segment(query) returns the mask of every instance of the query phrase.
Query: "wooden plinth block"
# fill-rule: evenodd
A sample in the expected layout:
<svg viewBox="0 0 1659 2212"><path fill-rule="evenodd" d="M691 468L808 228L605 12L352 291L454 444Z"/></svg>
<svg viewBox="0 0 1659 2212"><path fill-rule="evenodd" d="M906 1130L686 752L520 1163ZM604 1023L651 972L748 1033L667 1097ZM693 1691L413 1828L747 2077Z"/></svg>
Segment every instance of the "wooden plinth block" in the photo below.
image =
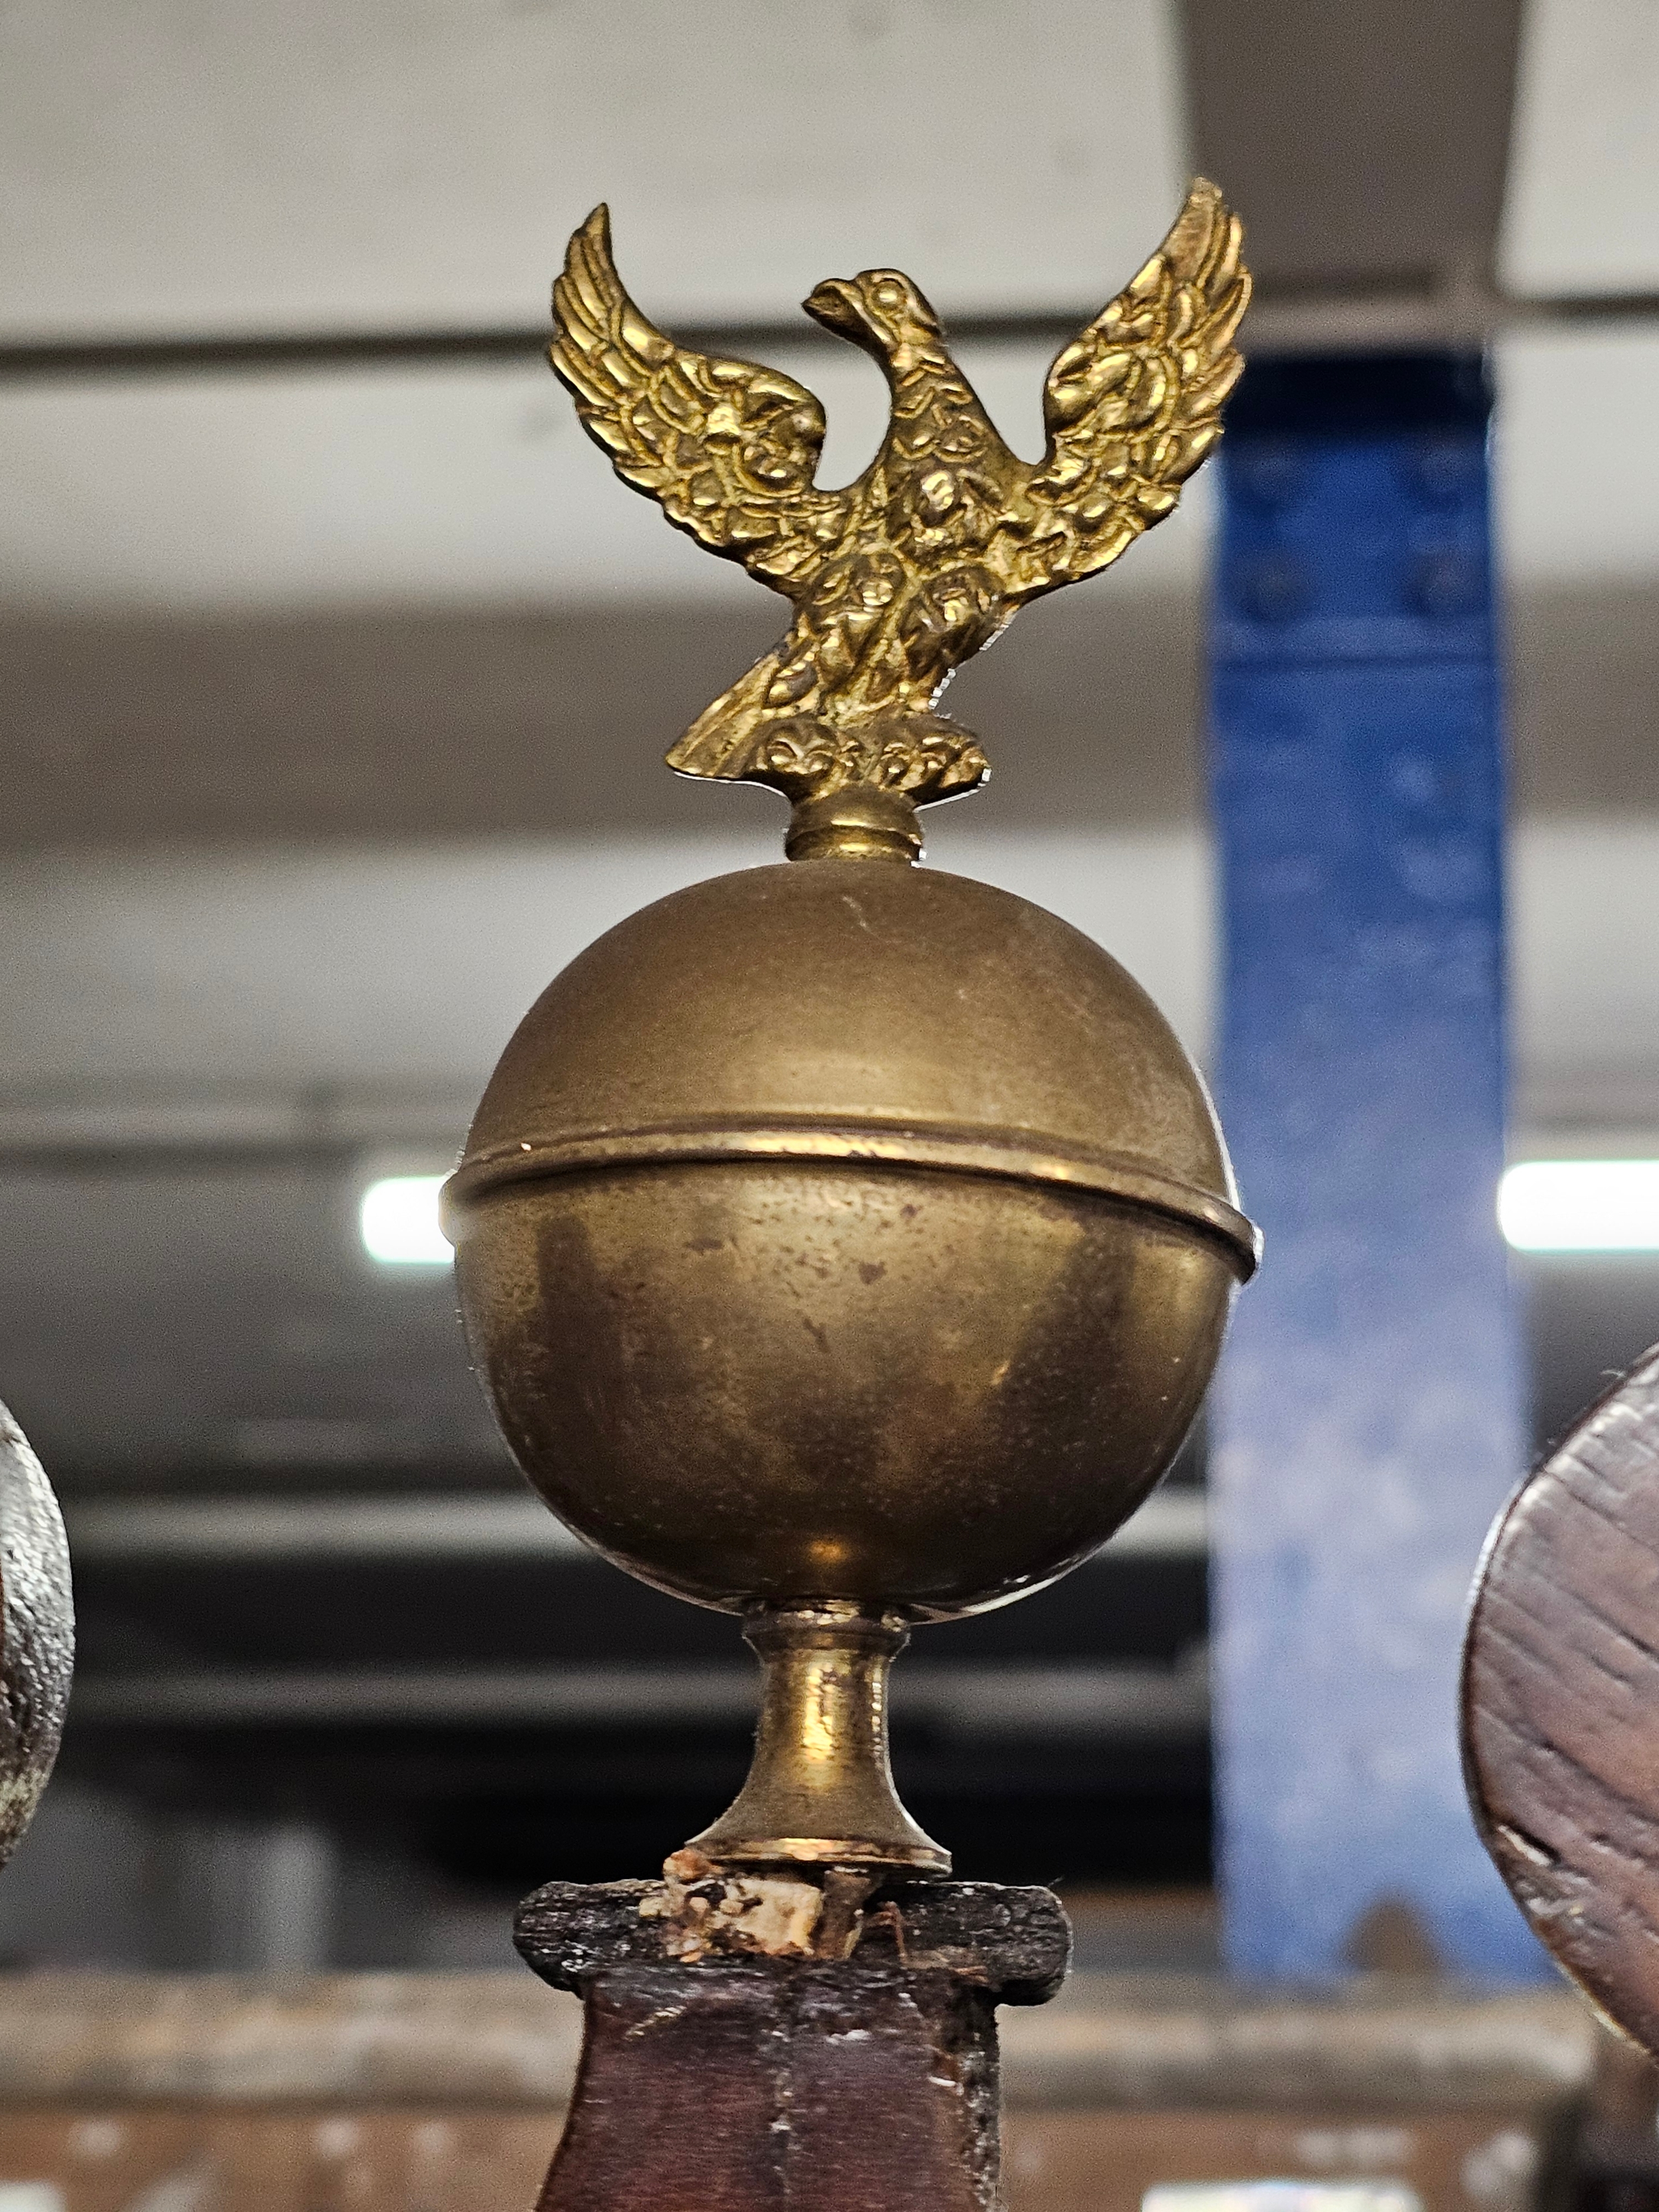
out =
<svg viewBox="0 0 1659 2212"><path fill-rule="evenodd" d="M586 2039L573 2106L540 2203L540 2212L888 2212L898 2202L924 2212L988 2212L1000 2201L996 2004L1042 2002L1060 1987L1069 1956L1070 1932L1058 1901L1048 1891L955 1882L896 1886L848 1931L847 1957L722 1950L684 1957L684 1923L641 1914L660 1897L660 1885L629 1882L590 1887L553 1883L525 1901L515 1931L520 1951L542 1978L585 1997Z"/></svg>

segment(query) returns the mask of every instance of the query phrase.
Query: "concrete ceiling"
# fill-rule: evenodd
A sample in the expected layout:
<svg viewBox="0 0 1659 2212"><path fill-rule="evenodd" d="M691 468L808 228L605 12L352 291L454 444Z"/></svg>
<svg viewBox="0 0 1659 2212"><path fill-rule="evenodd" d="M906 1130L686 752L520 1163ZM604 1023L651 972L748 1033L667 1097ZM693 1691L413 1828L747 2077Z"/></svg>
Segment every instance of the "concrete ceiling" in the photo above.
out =
<svg viewBox="0 0 1659 2212"><path fill-rule="evenodd" d="M656 767L663 745L782 618L775 602L622 491L534 360L0 382L0 647L9 658L9 805L0 849L114 848L156 858L28 863L2 884L12 932L7 1113L146 1116L155 1098L214 1120L224 1098L352 1097L389 1128L448 1120L553 945L524 921L539 900L564 951L668 875L703 872L768 819L765 800L676 787ZM804 17L629 5L605 18L460 5L268 19L232 0L153 0L115 27L89 9L0 14L0 173L21 215L4 238L13 336L369 331L532 318L562 228L611 169L635 193L638 289L666 315L774 317L822 270L896 252L965 308L1033 312L1119 281L1159 231L1183 162L1183 52L1198 146L1252 212L1268 289L1455 280L1495 252L1517 13L1503 0L1456 15L1396 0L1343 29L1310 0L1241 14L1204 0L1043 8L1039 37L1008 42L982 7L901 0ZM1659 791L1643 707L1659 688L1650 592L1659 576L1659 325L1516 332L1499 347L1498 520L1510 597L1517 738L1519 1076L1532 1117L1659 1117L1651 934L1584 892L1599 836L1647 838ZM1068 837L1102 881L1185 854L1158 893L1173 925L1147 972L1201 1049L1208 999L1196 667L1210 504L1200 478L1177 515L1109 575L1025 620L955 695L998 761L991 792L939 823L936 850L1014 872ZM781 357L827 398L830 477L850 477L881 434L885 395L870 363L811 334ZM1529 17L1508 252L1541 205L1565 43L1549 6ZM1046 342L974 347L969 365L1012 441L1034 451ZM1091 890L1090 920L1135 961L1133 912ZM442 973L458 1012L422 1022L421 983ZM927 79L929 106L901 120L898 92ZM764 130L793 118L787 176ZM1590 9L1607 60L1619 9ZM640 52L672 53L674 68L640 79Z"/></svg>
<svg viewBox="0 0 1659 2212"><path fill-rule="evenodd" d="M1022 36L997 0L842 0L805 9L787 0L615 0L601 9L526 0L297 0L276 10L249 0L20 0L0 13L0 328L15 337L535 323L566 235L602 196L611 200L623 267L644 301L679 318L778 316L824 276L898 260L946 307L1043 304L1115 289L1161 234L1177 200L1184 161L1175 28L1163 0L1046 0Z"/></svg>
<svg viewBox="0 0 1659 2212"><path fill-rule="evenodd" d="M1327 0L1185 0L1185 45L1197 163L1226 184L1252 223L1252 254L1267 292L1393 289L1434 291L1486 273L1503 204L1520 0L1460 0L1456 6L1425 6L1421 0L1370 0L1364 8L1332 7Z"/></svg>
<svg viewBox="0 0 1659 2212"><path fill-rule="evenodd" d="M386 607L577 606L632 599L773 607L754 583L667 526L653 503L621 489L548 371L527 367L422 368L0 386L0 611L100 611L116 614ZM1659 327L1515 334L1498 345L1498 533L1506 579L1515 588L1659 577L1659 417L1650 401L1659 371ZM829 343L808 359L781 359L823 395L832 425L827 476L846 481L869 459L885 424L885 395L872 365ZM1200 477L1175 516L1084 592L1098 605L1148 590L1201 591L1209 500ZM988 404L1016 445L1035 453L1047 348L1026 344L963 349Z"/></svg>
<svg viewBox="0 0 1659 2212"><path fill-rule="evenodd" d="M621 488L544 362L526 363L0 385L0 608L105 608L118 611L386 605L563 605L665 597L731 605L760 597L756 584L666 525L655 504ZM824 481L848 482L870 459L887 425L887 393L872 362L827 338L808 355L772 355L820 394L830 420ZM1006 435L1034 458L1041 452L1042 385L1053 346L964 348L964 362ZM1189 514L1155 532L1121 568L1131 589L1173 576L1195 582L1203 551ZM1099 287L1103 301L1162 233L1161 216Z"/></svg>
<svg viewBox="0 0 1659 2212"><path fill-rule="evenodd" d="M629 0L602 12L503 0L256 9L248 0L14 0L0 21L0 626L7 805L0 828L0 1141L14 1336L40 1403L76 1352L62 1320L101 1278L123 1287L122 1351L99 1382L99 1437L116 1437L151 1280L204 1380L249 1314L235 1419L357 1419L295 1355L291 1397L248 1413L246 1376L305 1337L310 1246L250 1201L246 1235L269 1234L279 1283L256 1296L228 1215L198 1288L155 1249L162 1209L85 1200L97 1159L444 1147L517 1011L583 939L658 889L775 849L763 796L687 791L655 765L676 729L781 622L781 606L619 489L531 347L504 352L490 333L534 331L567 230L605 191L629 282L665 323L781 323L820 276L884 260L909 266L948 312L1042 322L965 355L998 422L1029 453L1056 318L1097 306L1163 233L1190 158L1212 167L1249 216L1270 312L1315 297L1352 337L1355 294L1409 295L1443 334L1489 280L1559 295L1659 283L1647 215L1659 186L1659 65L1646 9L1625 0L1392 0L1356 14L1310 0L1045 0L1018 25L989 0L853 0L822 9ZM1529 1123L1659 1127L1659 769L1648 702L1658 695L1659 322L1512 330L1499 345L1498 514L1510 596L1520 810L1514 871L1518 1076ZM956 695L997 762L989 793L936 818L936 857L1042 897L1111 944L1204 1049L1212 963L1196 722L1208 503L1200 479L1179 515L1106 578L1029 616ZM805 327L763 349L826 398L830 478L851 477L880 436L885 398L872 366ZM343 366L354 342L478 336L479 358ZM163 337L184 343L173 374L107 375L73 349ZM325 343L295 367L231 371L213 347L234 337ZM46 1155L82 1194L36 1206ZM49 376L14 351L50 339L70 349ZM385 1419L411 1370L386 1354Z"/></svg>
<svg viewBox="0 0 1659 2212"><path fill-rule="evenodd" d="M1507 199L1501 238L1500 273L1512 289L1522 293L1589 294L1659 290L1659 232L1653 217L1659 182L1659 16L1646 0L1528 0L1520 67Z"/></svg>
<svg viewBox="0 0 1659 2212"><path fill-rule="evenodd" d="M1468 339L1500 326L1498 479L1516 762L1511 918L1519 1135L1659 1145L1659 323L1640 299L1566 328L1500 295L1658 290L1659 42L1638 0L617 0L605 10L545 0L11 1L0 16L0 1386L48 1455L77 1519L88 1688L115 1742L165 1687L225 1717L225 1655L307 1656L289 1712L338 1695L314 1670L356 1650L443 1659L452 1714L485 1656L641 1652L641 1605L658 1606L683 1711L696 1636L727 1629L576 1563L461 1559L507 1469L467 1369L444 1273L374 1269L356 1238L355 1200L371 1172L445 1166L499 1045L550 972L611 921L682 881L776 855L777 805L767 793L689 787L660 769L665 744L779 629L782 605L619 489L538 357L549 279L571 226L607 195L624 273L649 313L787 368L827 401L827 479L852 477L882 435L886 398L872 365L805 325L793 304L823 275L896 261L979 336L963 357L1011 442L1035 453L1046 362L1163 234L1190 163L1216 173L1246 213L1261 286L1257 343ZM1216 964L1199 731L1210 491L1200 478L1178 515L1105 578L1030 613L952 695L996 764L988 793L930 819L933 858L1037 898L1111 946L1205 1054ZM1201 1519L1170 1558L1077 1577L1068 1695L1112 1705L1097 1656L1158 1656L1116 1684L1143 1728L1198 1681L1164 1664L1201 1629ZM1659 1270L1531 1268L1539 1425L1548 1431L1650 1335ZM431 1547L422 1580L349 1559L312 1576L250 1553L246 1514L320 1538L319 1495L360 1520L367 1492ZM537 1775L611 1807L635 1739L613 1711L605 1773L538 1748ZM223 1754L152 1749L142 1727L121 1775L166 1795ZM294 1787L295 1759L254 1735L235 1753L264 1794ZM1051 1635L1046 1598L970 1632ZM175 1553L135 1566L163 1488ZM1155 1769L1091 1740L1095 1779ZM521 1711L553 1679L544 1666L506 1683ZM454 1743L453 1786L481 1788L474 1746Z"/></svg>
<svg viewBox="0 0 1659 2212"><path fill-rule="evenodd" d="M665 320L781 324L763 349L823 393L830 421L825 478L850 478L881 436L886 398L872 365L795 320L793 304L822 273L884 258L908 264L950 311L1054 317L1092 311L1162 234L1190 157L1211 166L1246 212L1265 299L1417 290L1451 303L1501 256L1513 283L1576 294L1650 282L1659 268L1647 216L1659 184L1659 38L1637 0L1540 0L1522 21L1518 0L1395 0L1357 13L1296 0L1240 9L1224 0L1046 0L1022 39L985 0L863 0L815 11L635 0L605 12L463 0L264 12L240 0L149 0L112 15L84 0L25 0L0 12L0 341L276 338L538 328L565 232L602 189L616 199L622 262L642 302ZM221 611L382 607L572 606L617 599L741 603L754 589L618 489L547 371L530 350L498 360L152 376L0 379L0 611ZM1511 583L1639 579L1659 572L1659 323L1511 336L1500 349L1502 531ZM1018 448L1035 452L1048 334L966 351L991 410ZM1098 592L1198 591L1205 560L1200 507L1150 538ZM1521 90L1504 191L1516 46Z"/></svg>
<svg viewBox="0 0 1659 2212"><path fill-rule="evenodd" d="M77 847L635 835L659 830L693 838L780 821L782 802L755 787L713 789L666 775L661 757L676 733L780 634L783 612L775 598L750 584L732 606L622 601L605 609L383 610L113 620L91 613L0 623L11 727L0 854ZM1067 823L1076 828L1194 820L1200 803L1197 752L1198 592L1103 591L1060 596L1032 610L952 690L953 709L985 734L996 773L963 817L977 830Z"/></svg>
<svg viewBox="0 0 1659 2212"><path fill-rule="evenodd" d="M425 1141L442 1167L497 1053L543 983L598 933L647 900L714 872L775 859L775 826L721 836L214 853L81 854L15 862L0 873L0 932L12 951L0 975L0 1020L9 1058L0 1094L0 1146L92 1153L112 1145ZM1652 817L1547 817L1520 828L1512 843L1512 926L1518 1114L1531 1132L1561 1125L1659 1127L1659 833ZM1194 1053L1208 1056L1214 954L1208 841L1194 825L976 833L961 806L934 825L932 854L943 865L1036 899L1109 947L1153 994Z"/></svg>

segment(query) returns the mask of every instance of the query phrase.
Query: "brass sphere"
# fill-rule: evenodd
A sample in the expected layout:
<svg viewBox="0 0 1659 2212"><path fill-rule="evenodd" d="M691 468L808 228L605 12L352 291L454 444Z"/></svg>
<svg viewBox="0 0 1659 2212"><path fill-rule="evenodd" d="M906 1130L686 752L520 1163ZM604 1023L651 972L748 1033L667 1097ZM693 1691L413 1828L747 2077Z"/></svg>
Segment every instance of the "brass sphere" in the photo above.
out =
<svg viewBox="0 0 1659 2212"><path fill-rule="evenodd" d="M1180 1445L1211 1375L1232 1296L1256 1255L1203 1083L1152 1000L1105 951L1041 908L981 884L880 858L826 857L721 877L661 900L608 933L562 971L526 1016L494 1073L446 1199L468 1340L509 1446L551 1508L617 1565L685 1598L735 1611L837 1604L865 1619L950 1619L1040 1588L1094 1551L1146 1495Z"/></svg>

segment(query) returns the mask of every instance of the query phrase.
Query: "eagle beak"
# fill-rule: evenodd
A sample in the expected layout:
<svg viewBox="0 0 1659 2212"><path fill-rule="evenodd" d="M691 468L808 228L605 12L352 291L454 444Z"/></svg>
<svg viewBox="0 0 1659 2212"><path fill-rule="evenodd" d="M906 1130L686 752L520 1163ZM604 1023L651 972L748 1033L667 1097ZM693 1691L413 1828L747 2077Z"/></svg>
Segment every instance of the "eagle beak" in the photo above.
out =
<svg viewBox="0 0 1659 2212"><path fill-rule="evenodd" d="M856 286L844 280L830 279L819 283L803 303L805 311L823 326L843 335L857 338L866 338L869 331Z"/></svg>

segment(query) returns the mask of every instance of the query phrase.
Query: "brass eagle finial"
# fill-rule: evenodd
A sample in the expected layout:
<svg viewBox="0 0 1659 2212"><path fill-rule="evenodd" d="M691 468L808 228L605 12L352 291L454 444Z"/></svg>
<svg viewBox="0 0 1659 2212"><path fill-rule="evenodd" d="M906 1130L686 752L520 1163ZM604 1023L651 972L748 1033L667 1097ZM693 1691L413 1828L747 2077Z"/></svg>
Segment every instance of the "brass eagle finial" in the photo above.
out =
<svg viewBox="0 0 1659 2212"><path fill-rule="evenodd" d="M645 319L624 290L611 258L608 212L601 204L574 234L554 291L552 365L623 481L658 499L672 522L787 596L796 610L787 637L701 714L666 757L671 767L690 775L762 781L797 802L791 853L810 849L823 801L885 793L915 831L911 807L973 789L989 772L977 738L933 708L955 669L994 640L1026 602L1104 568L1176 505L1180 488L1221 435L1220 410L1243 364L1231 340L1250 296L1239 222L1213 185L1197 179L1164 242L1125 289L1052 362L1043 391L1048 450L1034 465L1012 453L951 356L938 316L908 276L884 268L820 283L803 304L810 317L870 352L885 372L893 400L883 447L856 483L836 491L815 484L827 423L818 400L781 371L681 349Z"/></svg>

